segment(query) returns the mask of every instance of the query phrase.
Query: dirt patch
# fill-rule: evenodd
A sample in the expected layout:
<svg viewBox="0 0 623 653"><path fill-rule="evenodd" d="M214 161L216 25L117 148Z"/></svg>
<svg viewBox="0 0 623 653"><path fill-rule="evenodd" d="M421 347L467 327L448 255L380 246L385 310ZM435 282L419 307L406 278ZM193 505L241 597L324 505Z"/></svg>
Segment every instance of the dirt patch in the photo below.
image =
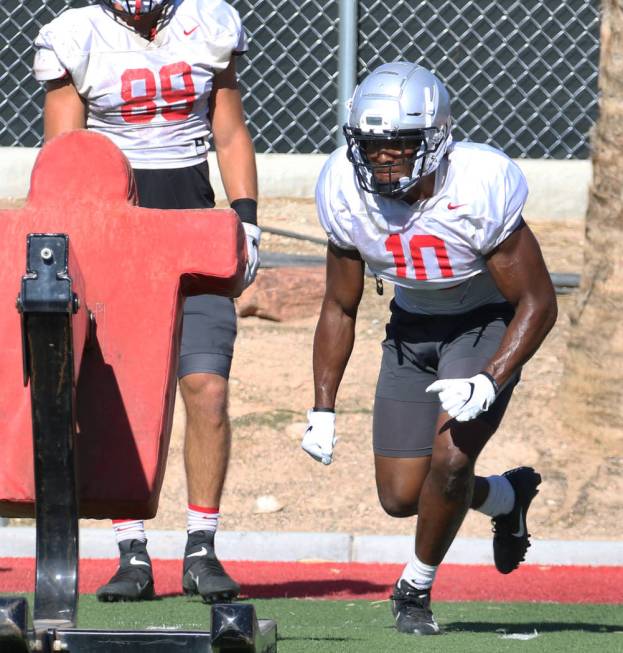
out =
<svg viewBox="0 0 623 653"><path fill-rule="evenodd" d="M252 317L241 318L231 378L231 411L234 440L231 464L222 506L222 528L227 530L276 531L325 531L357 533L412 534L414 519L393 519L384 514L377 501L371 447L371 410L391 290L386 283L383 297L376 294L374 281L368 278L357 326L357 340L338 398L338 441L334 463L328 468L315 463L300 448L300 439L305 426L305 413L313 400L311 359L313 334L321 298L316 292L312 301L302 302L296 318L279 322ZM480 457L477 472L486 476L522 464L534 465L543 475L543 483L531 514L531 531L537 538L617 539L620 535L623 507L620 498L623 487L623 459L618 451L603 451L566 438L551 407L561 376L573 295L559 296L560 316L556 327L534 359L527 365L501 428ZM147 525L151 528L184 528L186 493L182 462L184 414L179 400L177 405L168 466L158 517ZM582 261L583 226L580 220L571 222L539 222L532 225L552 272L580 272ZM265 225L314 236L323 236L310 200L272 200L264 202L259 219ZM264 232L261 251L305 255L324 255L324 246ZM470 513L462 527L461 536L488 537L491 523L480 514ZM265 495L273 495L281 509L268 513L256 512L256 498ZM590 482L576 483L573 469L579 462L590 471ZM305 279L299 275L293 287L304 293ZM318 285L317 274L310 275L309 284ZM87 525L108 526L108 522L91 522ZM573 510L561 511L568 504Z"/></svg>

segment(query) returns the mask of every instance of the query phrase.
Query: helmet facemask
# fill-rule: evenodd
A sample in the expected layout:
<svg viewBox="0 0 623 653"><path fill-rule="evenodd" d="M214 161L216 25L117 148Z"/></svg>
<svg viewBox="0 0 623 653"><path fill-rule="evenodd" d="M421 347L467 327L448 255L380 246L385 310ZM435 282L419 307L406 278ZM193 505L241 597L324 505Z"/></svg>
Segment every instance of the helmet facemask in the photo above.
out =
<svg viewBox="0 0 623 653"><path fill-rule="evenodd" d="M171 0L102 0L103 4L107 5L114 13L127 18L128 16L137 19L141 16L155 12L161 9L164 5L171 4Z"/></svg>
<svg viewBox="0 0 623 653"><path fill-rule="evenodd" d="M347 141L348 157L354 167L358 184L364 192L401 199L424 177L433 173L441 162L451 142L451 115L449 94L438 78L420 65L407 62L395 62L381 66L370 73L357 87L350 102L348 122L343 129ZM369 150L382 149L382 143L387 144L389 163L381 164L369 155Z"/></svg>
<svg viewBox="0 0 623 653"><path fill-rule="evenodd" d="M348 147L347 155L353 165L360 187L366 192L399 199L403 197L424 177L435 170L449 143L449 126L440 129L435 128L407 131L389 131L382 133L366 133L359 129L345 125L343 129ZM373 162L368 155L370 149L379 147L385 143L402 153L399 157L386 163ZM387 181L377 179L382 175L388 175Z"/></svg>

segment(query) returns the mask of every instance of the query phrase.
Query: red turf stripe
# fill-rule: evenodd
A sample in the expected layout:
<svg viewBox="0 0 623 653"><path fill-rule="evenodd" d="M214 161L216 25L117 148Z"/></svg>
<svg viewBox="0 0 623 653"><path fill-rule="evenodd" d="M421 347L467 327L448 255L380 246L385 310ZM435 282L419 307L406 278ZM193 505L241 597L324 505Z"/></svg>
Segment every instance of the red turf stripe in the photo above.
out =
<svg viewBox="0 0 623 653"><path fill-rule="evenodd" d="M459 601L546 601L566 603L623 603L623 567L534 566L524 565L511 575L503 576L489 565L442 565L436 578L433 594L434 600ZM375 564L243 562L226 562L226 568L243 586L244 595L253 598L279 598L360 599L375 600L387 598L393 583L401 571L402 565ZM34 560L22 558L0 558L0 592L19 592L32 591L34 587ZM105 582L116 569L116 560L88 560L80 561L80 592L93 593L97 587ZM181 561L154 560L156 589L159 595L178 595L181 591Z"/></svg>

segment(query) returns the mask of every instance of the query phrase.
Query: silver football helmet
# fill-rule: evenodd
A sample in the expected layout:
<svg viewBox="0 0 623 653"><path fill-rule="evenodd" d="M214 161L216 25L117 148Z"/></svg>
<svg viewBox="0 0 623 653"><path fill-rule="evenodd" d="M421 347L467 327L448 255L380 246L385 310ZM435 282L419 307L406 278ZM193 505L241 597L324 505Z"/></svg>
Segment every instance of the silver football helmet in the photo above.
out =
<svg viewBox="0 0 623 653"><path fill-rule="evenodd" d="M356 88L350 103L350 111L347 123L343 128L347 143L349 158L354 166L359 185L366 192L397 198L403 197L422 177L436 171L451 141L451 111L449 95L445 87L435 75L420 65L407 62L395 62L382 65L370 73ZM392 164L372 164L365 153L371 141L391 141L400 144L403 151L415 149L415 154L409 157L410 175L392 179ZM373 171L389 173L389 183L378 183Z"/></svg>
<svg viewBox="0 0 623 653"><path fill-rule="evenodd" d="M101 0L104 4L108 6L116 13L133 16L138 16L152 12L159 8L172 2L172 0Z"/></svg>

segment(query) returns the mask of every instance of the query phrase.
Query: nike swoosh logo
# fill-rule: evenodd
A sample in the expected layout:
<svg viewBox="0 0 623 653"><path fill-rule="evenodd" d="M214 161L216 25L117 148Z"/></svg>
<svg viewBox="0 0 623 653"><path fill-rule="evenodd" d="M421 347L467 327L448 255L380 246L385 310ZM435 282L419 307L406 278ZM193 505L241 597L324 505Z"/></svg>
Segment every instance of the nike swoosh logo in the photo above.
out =
<svg viewBox="0 0 623 653"><path fill-rule="evenodd" d="M207 547L202 547L200 550L186 556L187 557L200 557L207 556L208 552L206 548Z"/></svg>
<svg viewBox="0 0 623 653"><path fill-rule="evenodd" d="M450 201L447 206L448 209L450 210L454 210L463 207L468 205L466 204L452 204Z"/></svg>
<svg viewBox="0 0 623 653"><path fill-rule="evenodd" d="M525 535L525 531L523 517L523 509L520 509L519 516L519 528L517 532L513 533L512 532L512 536L519 538L523 537Z"/></svg>
<svg viewBox="0 0 623 653"><path fill-rule="evenodd" d="M149 567L151 566L148 562L139 560L134 555L130 560L130 564L134 566L145 566Z"/></svg>
<svg viewBox="0 0 623 653"><path fill-rule="evenodd" d="M188 36L194 32L199 26L200 25L195 25L192 29L188 30L184 30L184 35Z"/></svg>

